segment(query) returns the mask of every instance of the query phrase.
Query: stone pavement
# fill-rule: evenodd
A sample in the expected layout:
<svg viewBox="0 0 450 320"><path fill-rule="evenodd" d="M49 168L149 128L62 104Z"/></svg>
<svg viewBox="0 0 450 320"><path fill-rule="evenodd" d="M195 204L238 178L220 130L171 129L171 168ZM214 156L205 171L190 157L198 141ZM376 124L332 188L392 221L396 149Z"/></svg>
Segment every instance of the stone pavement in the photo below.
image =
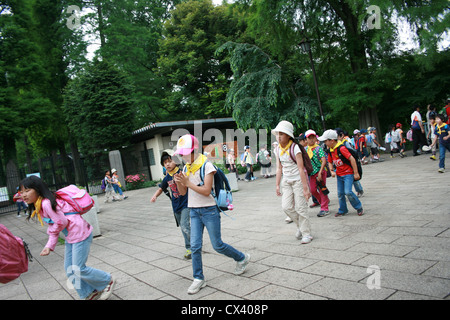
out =
<svg viewBox="0 0 450 320"><path fill-rule="evenodd" d="M450 171L443 174L437 172L437 162L432 162L427 155L413 157L409 154L407 158L390 159L384 154L386 161L364 166L363 185L365 193L361 199L366 215L359 217L351 207L347 216L337 218L333 216L337 209L336 179L328 178L332 215L319 218L317 208L309 209L314 239L311 244L303 245L295 237L295 226L284 222L285 217L281 210L281 200L275 194L275 179L258 179L250 183L239 182L239 191L234 193L233 219L222 216L222 237L224 241L251 255L251 262L243 276L234 276L234 261L212 250L208 236L204 237L203 263L207 286L194 296L186 293L192 279L191 261L183 259L184 250L182 236L174 221L169 199L162 194L154 205L148 202L157 188L150 188L127 192L128 200L105 204L100 196L101 211L98 216L102 236L95 238L92 245L88 265L111 272L117 280L112 300L153 299L172 300L245 300L356 299L364 300L403 299L450 299ZM35 259L29 266L29 271L9 284L0 285L0 299L65 300L78 299L76 292L67 287L63 267L64 245L58 245L54 253L41 258L39 254L47 240L46 228L32 222L28 222L12 213L0 215L0 223L5 225L16 235L22 237L28 242Z"/></svg>

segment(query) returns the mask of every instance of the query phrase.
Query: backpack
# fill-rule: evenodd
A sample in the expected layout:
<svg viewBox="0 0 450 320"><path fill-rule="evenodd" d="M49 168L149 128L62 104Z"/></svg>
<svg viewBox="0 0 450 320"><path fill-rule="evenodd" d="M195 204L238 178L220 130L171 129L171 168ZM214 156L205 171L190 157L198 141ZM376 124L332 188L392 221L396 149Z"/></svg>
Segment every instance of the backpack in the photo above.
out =
<svg viewBox="0 0 450 320"><path fill-rule="evenodd" d="M105 191L106 187L105 178L102 180L101 187L102 191Z"/></svg>
<svg viewBox="0 0 450 320"><path fill-rule="evenodd" d="M360 181L362 178L362 166L359 157L354 149L346 147L350 154L352 155L356 162L359 176L360 176ZM337 148L337 154L341 161L350 166L351 166L351 162L342 154L340 150L343 145L342 145Z"/></svg>
<svg viewBox="0 0 450 320"><path fill-rule="evenodd" d="M385 138L385 142L386 144L390 144L392 139L391 134L389 131L387 134L386 132Z"/></svg>
<svg viewBox="0 0 450 320"><path fill-rule="evenodd" d="M296 159L294 155L294 151L295 145L298 145L300 149L303 161L304 168L306 169L308 175L310 175L313 171L311 160L309 157L309 156L304 148L301 144L297 144L294 142L293 142L290 148L289 153L292 160L296 163L297 163Z"/></svg>
<svg viewBox="0 0 450 320"><path fill-rule="evenodd" d="M409 141L413 141L412 134L412 129L410 129L410 131L409 129L406 135L406 136Z"/></svg>
<svg viewBox="0 0 450 320"><path fill-rule="evenodd" d="M4 225L0 224L0 283L5 284L19 277L23 273L28 272L28 262L33 258L26 243L19 237L14 236Z"/></svg>
<svg viewBox="0 0 450 320"><path fill-rule="evenodd" d="M94 205L94 201L87 192L86 190L80 189L74 185L70 185L56 191L56 197L68 203L74 210L74 212L66 213L64 214L78 214L82 215L90 210Z"/></svg>
<svg viewBox="0 0 450 320"><path fill-rule="evenodd" d="M230 185L226 176L222 170L213 165L216 171L214 175L214 186L211 190L211 194L215 200L218 207L221 212L233 209L232 205L233 199ZM204 181L205 171L205 166L207 162L206 160L200 169L200 177L203 185Z"/></svg>

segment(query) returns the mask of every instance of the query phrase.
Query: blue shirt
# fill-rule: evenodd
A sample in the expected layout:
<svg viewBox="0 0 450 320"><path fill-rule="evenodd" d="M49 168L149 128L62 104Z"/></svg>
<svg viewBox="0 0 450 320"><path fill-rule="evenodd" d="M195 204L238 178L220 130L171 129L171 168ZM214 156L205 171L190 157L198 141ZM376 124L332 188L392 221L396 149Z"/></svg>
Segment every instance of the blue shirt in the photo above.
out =
<svg viewBox="0 0 450 320"><path fill-rule="evenodd" d="M176 183L173 181L173 177L169 174L167 174L164 178L160 185L160 188L164 190L165 189L170 188L173 211L175 212L179 212L183 209L187 207L188 194L187 192L184 196L179 193ZM178 173L182 170L180 169L176 172Z"/></svg>
<svg viewBox="0 0 450 320"><path fill-rule="evenodd" d="M450 145L450 138L446 140L442 139L447 136L450 130L450 126L448 124L444 124L444 125L440 127L437 124L435 128L435 133L439 138L439 143L442 144L446 145Z"/></svg>

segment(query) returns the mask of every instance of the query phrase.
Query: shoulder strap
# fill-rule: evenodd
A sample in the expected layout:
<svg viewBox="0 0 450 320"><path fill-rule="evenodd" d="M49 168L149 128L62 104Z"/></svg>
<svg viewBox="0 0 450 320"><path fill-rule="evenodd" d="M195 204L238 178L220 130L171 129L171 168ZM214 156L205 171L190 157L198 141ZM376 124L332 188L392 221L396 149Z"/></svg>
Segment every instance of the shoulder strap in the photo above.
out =
<svg viewBox="0 0 450 320"><path fill-rule="evenodd" d="M297 161L295 157L294 152L295 145L297 145L294 141L293 142L290 147L289 153L292 160L296 163L297 163Z"/></svg>

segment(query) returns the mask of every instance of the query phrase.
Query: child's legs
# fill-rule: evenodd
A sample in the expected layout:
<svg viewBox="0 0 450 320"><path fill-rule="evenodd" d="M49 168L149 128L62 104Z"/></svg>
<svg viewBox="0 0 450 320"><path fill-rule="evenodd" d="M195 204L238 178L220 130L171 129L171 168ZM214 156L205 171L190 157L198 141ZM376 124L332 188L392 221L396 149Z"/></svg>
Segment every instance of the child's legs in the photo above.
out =
<svg viewBox="0 0 450 320"><path fill-rule="evenodd" d="M439 145L440 158L439 163L439 168L445 168L445 156L446 150L450 151L450 145L445 145L441 143Z"/></svg>
<svg viewBox="0 0 450 320"><path fill-rule="evenodd" d="M294 204L295 210L298 215L298 226L303 236L311 234L311 227L309 218L308 213L308 209L306 198L304 197L302 184L300 180L293 182Z"/></svg>
<svg viewBox="0 0 450 320"><path fill-rule="evenodd" d="M328 211L328 205L329 201L328 196L323 194L318 185L317 181L318 173L310 177L310 187L312 196L316 198L319 203L320 203L322 212L323 211ZM322 184L325 185L326 181L326 172L324 171L322 175Z"/></svg>
<svg viewBox="0 0 450 320"><path fill-rule="evenodd" d="M191 248L190 241L191 228L190 225L190 212L189 208L186 207L181 211L180 216L179 222L181 231L185 241L185 247L188 251Z"/></svg>
<svg viewBox="0 0 450 320"><path fill-rule="evenodd" d="M201 254L202 246L202 242L204 226L201 218L200 209L202 208L190 208L191 230L190 238L191 242L190 244L191 248L191 253L193 273L193 278L195 279L204 280L204 277L202 267L202 258Z"/></svg>
<svg viewBox="0 0 450 320"><path fill-rule="evenodd" d="M221 220L220 213L216 205L212 207L202 208L202 214L201 216L203 223L208 231L209 237L214 250L229 257L234 259L236 261L242 261L245 257L245 255L231 246L223 242L221 238Z"/></svg>
<svg viewBox="0 0 450 320"><path fill-rule="evenodd" d="M95 290L102 291L109 283L111 279L111 275L106 272L86 266L86 262L88 258L93 236L92 234L86 239L80 242L72 244L66 242L65 251L65 270L68 277L68 281L72 283L81 299L85 298Z"/></svg>
<svg viewBox="0 0 450 320"><path fill-rule="evenodd" d="M344 192L354 209L358 209L362 208L362 205L358 197L352 192L352 188L354 180L354 175L350 174L348 175L343 176L344 184Z"/></svg>
<svg viewBox="0 0 450 320"><path fill-rule="evenodd" d="M353 185L355 189L356 192L361 193L363 192L363 188L360 182L360 180L356 181L353 181Z"/></svg>
<svg viewBox="0 0 450 320"><path fill-rule="evenodd" d="M345 184L344 177L346 176L336 176L337 178L337 189L338 195L339 207L338 212L341 213L347 213L348 211L345 196Z"/></svg>
<svg viewBox="0 0 450 320"><path fill-rule="evenodd" d="M299 228L299 216L295 209L294 197L294 193L292 183L288 182L283 179L282 179L281 183L282 201L282 208L286 215L291 218L291 219Z"/></svg>

